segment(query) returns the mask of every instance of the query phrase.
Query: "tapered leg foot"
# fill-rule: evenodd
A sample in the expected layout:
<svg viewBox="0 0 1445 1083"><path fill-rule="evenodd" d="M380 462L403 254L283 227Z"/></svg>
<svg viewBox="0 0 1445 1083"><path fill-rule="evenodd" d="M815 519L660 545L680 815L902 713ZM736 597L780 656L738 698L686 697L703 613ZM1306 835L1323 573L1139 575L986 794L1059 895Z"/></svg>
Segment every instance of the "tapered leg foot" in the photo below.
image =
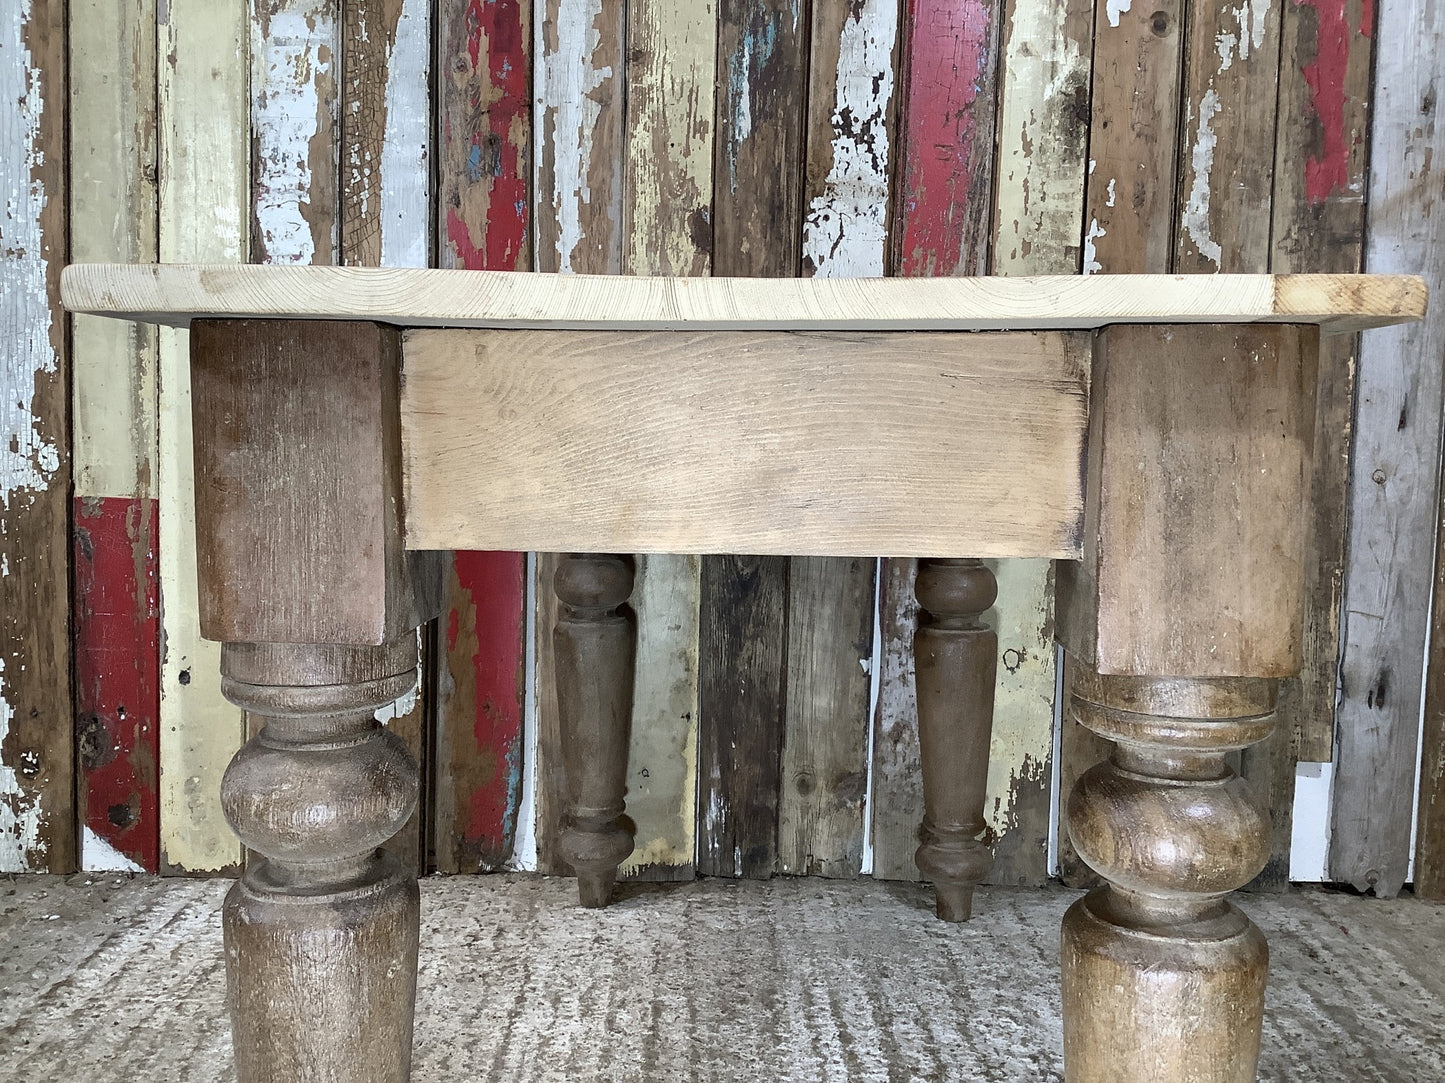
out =
<svg viewBox="0 0 1445 1083"><path fill-rule="evenodd" d="M1102 677L1079 665L1070 708L1081 723L1115 743L1111 759L1084 774L1069 800L1066 820L1079 855L1108 881L1068 910L1061 935L1066 1079L1071 1083L1244 1083L1255 1079L1260 1043L1268 952L1263 936L1225 896L1256 875L1268 856L1268 817L1226 762L1227 753L1264 739L1273 724L1275 682L1269 680Z"/></svg>
<svg viewBox="0 0 1445 1083"><path fill-rule="evenodd" d="M937 917L959 923L971 917L973 891L992 867L993 857L982 838L986 825L983 814L992 723L998 637L980 619L997 597L997 585L992 572L977 559L921 561L915 589L922 611L914 646L925 812L915 861L921 873L935 884Z"/></svg>
<svg viewBox="0 0 1445 1083"><path fill-rule="evenodd" d="M332 647L289 644L226 644L223 649L223 689L230 700L267 720L264 729L237 754L223 779L222 800L227 819L245 844L258 854L228 894L223 911L229 1002L240 1083L403 1083L409 1075L418 944L419 896L415 875L378 847L405 823L417 800L418 768L402 742L376 722L373 712L405 693L416 681L415 639L383 647Z"/></svg>
<svg viewBox="0 0 1445 1083"><path fill-rule="evenodd" d="M561 742L569 795L570 821L560 840L561 853L577 874L581 906L595 909L608 905L618 866L632 853L634 841L623 817L632 703L635 626L624 606L632 591L634 574L630 558L601 555L571 555L560 562L553 585L563 609L553 633Z"/></svg>

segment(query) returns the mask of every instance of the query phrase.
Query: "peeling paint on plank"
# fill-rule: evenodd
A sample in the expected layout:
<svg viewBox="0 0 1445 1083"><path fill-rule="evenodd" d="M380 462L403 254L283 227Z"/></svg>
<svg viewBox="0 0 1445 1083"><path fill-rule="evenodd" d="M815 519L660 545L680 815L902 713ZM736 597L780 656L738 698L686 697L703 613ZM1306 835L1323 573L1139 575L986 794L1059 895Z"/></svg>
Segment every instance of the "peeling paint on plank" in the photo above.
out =
<svg viewBox="0 0 1445 1083"><path fill-rule="evenodd" d="M537 268L585 273L619 273L621 258L622 188L612 155L621 153L625 78L621 53L624 36L624 6L616 0L545 0L545 17L537 23L537 124L534 133L536 159L540 168L537 198L549 206L545 217L539 216Z"/></svg>
<svg viewBox="0 0 1445 1083"><path fill-rule="evenodd" d="M443 266L477 269L527 270L532 266L530 197L532 162L531 41L530 5L514 0L446 0L439 12L442 37L439 79L441 83L439 209Z"/></svg>
<svg viewBox="0 0 1445 1083"><path fill-rule="evenodd" d="M989 218L975 208L990 205L995 113L997 6L988 0L907 0L906 85L902 91L903 103L901 191L898 196L898 274L922 276L980 273L985 269L989 240Z"/></svg>
<svg viewBox="0 0 1445 1083"><path fill-rule="evenodd" d="M339 166L337 155L339 29L332 0L254 0L251 49L252 63L253 189L252 210L254 255L259 263L330 264L339 245L339 221L336 209Z"/></svg>
<svg viewBox="0 0 1445 1083"><path fill-rule="evenodd" d="M74 861L70 720L66 517L70 498L68 453L63 444L68 404L64 322L52 310L50 301L64 250L64 61L63 6L39 0L17 0L0 10L0 97L0 189L6 194L0 213L0 388L0 539L0 805L0 872L70 871Z"/></svg>
<svg viewBox="0 0 1445 1083"><path fill-rule="evenodd" d="M837 29L818 25L819 11L815 8L813 98L833 102L827 116L826 144L816 122L810 135L809 174L815 173L815 160L828 163L821 176L809 176L810 200L803 219L802 257L804 273L824 277L880 277L884 272L889 184L892 168L890 120L893 104L895 51L898 28L898 4L875 0L861 0L846 11L836 9L843 22L835 40L820 41L820 33ZM819 60L833 61L818 71Z"/></svg>

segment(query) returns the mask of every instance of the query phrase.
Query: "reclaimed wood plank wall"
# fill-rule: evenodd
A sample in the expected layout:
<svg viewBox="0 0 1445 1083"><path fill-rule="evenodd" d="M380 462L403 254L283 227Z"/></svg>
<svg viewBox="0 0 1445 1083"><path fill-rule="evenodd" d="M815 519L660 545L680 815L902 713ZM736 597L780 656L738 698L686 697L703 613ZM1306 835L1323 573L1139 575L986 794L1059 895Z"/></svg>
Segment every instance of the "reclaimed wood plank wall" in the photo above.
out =
<svg viewBox="0 0 1445 1083"><path fill-rule="evenodd" d="M76 0L7 7L0 74L22 107L0 120L0 159L19 201L6 209L6 395L0 672L0 869L73 868L83 825L86 861L191 874L231 871L242 857L215 800L219 776L246 729L220 694L215 646L199 640L194 613L186 335L59 316L52 281L63 259L325 262L631 274L795 276L1401 270L1438 274L1429 177L1437 16L1417 1L1265 0L1255 4L1062 0L247 0ZM921 798L909 645L916 620L912 562L732 556L640 558L633 605L640 626L628 798L638 844L623 873L641 879L806 874L911 878ZM1296 761L1335 763L1330 875L1390 895L1405 881L1435 514L1440 404L1437 318L1422 327L1330 341L1319 403L1305 673L1283 689L1279 735L1241 767L1274 810L1275 847L1259 888L1287 882ZM563 872L556 846L562 802L551 669L552 558L461 552L452 561L448 613L425 634L419 695L385 713L427 765L423 810L393 846L420 869L475 873L522 863ZM1046 880L1052 798L1099 755L1096 741L1066 717L1055 737L1050 565L998 561L1000 664L987 812L999 883ZM1445 895L1445 655L1436 635L1430 669L1416 880ZM1090 877L1061 838L1057 871L1071 884ZM1376 56L1376 39L1409 43Z"/></svg>

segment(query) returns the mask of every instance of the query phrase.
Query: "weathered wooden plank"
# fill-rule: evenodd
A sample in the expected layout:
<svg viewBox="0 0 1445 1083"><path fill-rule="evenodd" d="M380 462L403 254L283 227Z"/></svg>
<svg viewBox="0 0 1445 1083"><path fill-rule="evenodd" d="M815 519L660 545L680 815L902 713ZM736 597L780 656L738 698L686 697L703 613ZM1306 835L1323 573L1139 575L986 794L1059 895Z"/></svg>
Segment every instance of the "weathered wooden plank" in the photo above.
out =
<svg viewBox="0 0 1445 1083"><path fill-rule="evenodd" d="M867 792L869 703L876 560L798 558L789 567L782 785L779 806L779 872L840 877L858 876L862 867ZM895 74L899 5L874 1L856 5L815 5L811 30L802 273L823 277L881 276L887 259L888 193L896 140Z"/></svg>
<svg viewBox="0 0 1445 1083"><path fill-rule="evenodd" d="M418 119L428 115L430 63L430 5L422 0L352 0L343 6L339 131L340 188L337 207L340 260L348 265L427 267L430 263L430 129ZM323 208L312 205L313 220Z"/></svg>
<svg viewBox="0 0 1445 1083"><path fill-rule="evenodd" d="M430 5L422 0L355 0L342 6L340 37L339 123L334 131L340 172L336 213L337 262L353 266L428 266L430 262L430 129L416 120L429 114ZM419 682L419 691L376 713L403 740L426 774L429 757L424 754L430 715L435 709L424 694L428 681ZM418 807L408 822L385 844L404 864L425 873L427 810ZM420 636L422 674L434 664L430 652L436 636ZM313 179L324 166L320 161L313 168Z"/></svg>
<svg viewBox="0 0 1445 1083"><path fill-rule="evenodd" d="M77 859L75 814L68 575L70 480L67 323L59 307L58 276L67 251L65 3L26 0L0 11L0 83L7 106L0 113L0 184L8 195L0 212L0 385L6 389L0 405L0 688L0 871L72 872Z"/></svg>
<svg viewBox="0 0 1445 1083"><path fill-rule="evenodd" d="M532 166L532 6L515 0L443 0L438 9L438 145L439 157L438 230L439 267L527 270L532 266L531 206Z"/></svg>
<svg viewBox="0 0 1445 1083"><path fill-rule="evenodd" d="M156 327L76 317L72 326L73 601L74 605L76 743L78 760L77 817L83 829L80 859L83 868L137 866L151 872L158 870L159 683L158 506L155 499L156 389ZM90 1L71 5L69 22L71 159L70 211L71 259L147 262L157 259L155 88L156 69L154 0Z"/></svg>
<svg viewBox="0 0 1445 1083"><path fill-rule="evenodd" d="M1237 6L1226 0L1208 0L1190 5L1186 32L1184 86L1184 115L1178 153L1180 165L1174 269L1179 272L1264 272L1269 261L1273 157L1259 149L1274 146L1280 46L1280 0Z"/></svg>
<svg viewBox="0 0 1445 1083"><path fill-rule="evenodd" d="M1082 263L1084 274L1161 272L1169 269L1173 252L1173 210L1178 164L1176 160L1183 64L1183 0L1163 0L1151 5L1100 4L1096 6L1088 146L1089 162Z"/></svg>
<svg viewBox="0 0 1445 1083"><path fill-rule="evenodd" d="M436 766L433 846L437 871L456 873L489 871L502 867L513 854L522 784L525 621L517 619L525 612L525 561L519 553L455 552L448 587L448 610L443 631L445 640L434 757Z"/></svg>
<svg viewBox="0 0 1445 1083"><path fill-rule="evenodd" d="M632 0L628 7L626 151L624 158L624 272L639 275L697 276L710 272L712 251L711 218L717 24L711 5L681 0ZM635 848L622 873L652 879L686 879L694 875L700 563L695 557L653 554L638 559L633 598L640 600L627 792L628 814L635 824Z"/></svg>
<svg viewBox="0 0 1445 1083"><path fill-rule="evenodd" d="M697 838L698 870L708 875L769 876L775 871L782 741L788 563L785 559L712 557L702 560L700 615L703 640L699 662ZM800 0L720 0L719 9L716 138L714 146L714 275L795 276L800 267L803 161L806 133L808 7ZM737 635L744 621L750 621L748 643Z"/></svg>
<svg viewBox="0 0 1445 1083"><path fill-rule="evenodd" d="M627 15L627 91L623 226L626 237L625 267L626 273L683 276L708 274L711 264L712 139L714 116L717 23L710 5L684 0L630 0Z"/></svg>
<svg viewBox="0 0 1445 1083"><path fill-rule="evenodd" d="M536 28L536 96L541 104L536 130L538 270L567 270L583 273L619 273L625 244L623 229L623 173L626 59L625 5L619 0L546 0Z"/></svg>
<svg viewBox="0 0 1445 1083"><path fill-rule="evenodd" d="M1303 271L1351 272L1361 269L1364 235L1364 195L1373 39L1370 32L1357 32L1366 16L1368 0L1312 0L1284 5L1281 15L1281 59L1273 192L1271 270L1280 273ZM1292 790L1296 759L1315 762L1331 760L1338 670L1340 618L1354 406L1354 379L1358 340L1350 335L1322 340L1314 433L1315 445L1301 679L1280 689L1276 730L1262 754L1274 753L1274 781L1269 783L1273 837L1270 862L1252 885L1257 889L1282 890L1288 882L1293 814Z"/></svg>
<svg viewBox="0 0 1445 1083"><path fill-rule="evenodd" d="M434 858L438 872L464 872L499 868L510 858L515 844L522 787L526 561L523 553L470 551L456 554L451 577L439 678L435 751ZM439 190L437 210L438 264L444 267L527 270L532 264L531 6L514 0L446 0L438 7L438 110Z"/></svg>
<svg viewBox="0 0 1445 1083"><path fill-rule="evenodd" d="M787 625L787 558L778 556L717 556L702 560L701 587L698 773L697 870L704 875L759 878L771 877L777 869L785 669L776 646Z"/></svg>
<svg viewBox="0 0 1445 1083"><path fill-rule="evenodd" d="M910 0L905 4L900 65L899 180L895 190L890 231L894 273L912 277L981 275L987 272L990 242L1001 4L993 0ZM923 810L912 645L918 610L912 589L917 570L912 561L884 560L881 567L879 622L881 639L879 694L874 716L872 822L873 875L881 878L918 879L913 857Z"/></svg>
<svg viewBox="0 0 1445 1083"><path fill-rule="evenodd" d="M624 142L626 59L625 3L621 0L547 0L537 8L533 42L534 96L540 107L534 111L535 266L540 271L620 274L623 268ZM536 563L536 653L538 692L538 745L535 781L535 831L538 871L551 874L571 871L557 849L566 802L552 652L558 608L552 582L558 560L553 554L540 554Z"/></svg>
<svg viewBox="0 0 1445 1083"><path fill-rule="evenodd" d="M1000 83L998 172L994 184L993 273L1003 275L1066 274L1080 271L1088 106L1093 6L1080 0L1014 0L1006 5ZM1056 677L1053 625L1053 566L1047 561L1002 561L991 564L1000 588L992 619L998 638L999 659L985 811L995 857L991 883L1044 884L1047 880L1053 746L1053 703Z"/></svg>
<svg viewBox="0 0 1445 1083"><path fill-rule="evenodd" d="M201 639L196 588L193 465L188 335L162 328L159 344L158 494L163 651L161 677L160 789L161 871L197 874L234 869L242 848L224 821L219 800L220 776L245 737L241 712L220 695L220 647ZM250 30L246 3L234 0L222 5L185 0L166 4L160 28L158 105L159 155L158 251L163 261L242 262L248 252L248 82Z"/></svg>
<svg viewBox="0 0 1445 1083"><path fill-rule="evenodd" d="M335 0L250 0L251 114L253 149L251 160L252 191L249 216L253 260L270 263L327 264L336 262L340 236L339 195L339 124L342 33Z"/></svg>
<svg viewBox="0 0 1445 1083"><path fill-rule="evenodd" d="M987 270L990 234L1001 3L996 0L906 0L903 60L900 185L895 197L897 273L909 276L980 274Z"/></svg>
<svg viewBox="0 0 1445 1083"><path fill-rule="evenodd" d="M772 278L794 276L799 270L801 233L792 226L801 220L803 202L801 165L805 136L808 9L802 0L718 0L717 114L714 159L713 235L715 275L750 275Z"/></svg>
<svg viewBox="0 0 1445 1083"><path fill-rule="evenodd" d="M1008 0L1005 13L998 127L999 157L994 189L993 273L1011 275L1066 274L1080 271L1083 203L1086 168L1094 5L1086 0Z"/></svg>
<svg viewBox="0 0 1445 1083"><path fill-rule="evenodd" d="M876 277L884 274L887 253L888 198L896 135L896 102L894 92L899 15L897 2L865 0L851 5L816 5L813 10L809 71L807 147L802 247L803 273L831 277Z"/></svg>
<svg viewBox="0 0 1445 1083"><path fill-rule="evenodd" d="M1437 306L1422 324L1362 336L1357 381L1356 429L1342 636L1341 672L1328 869L1330 877L1387 898L1404 882L1408 858L1423 662L1438 486L1442 374L1439 359L1445 349L1445 312ZM1380 8L1375 66L1365 264L1372 269L1406 268L1424 275L1433 291L1445 286L1445 243L1437 213L1439 195L1432 164L1444 150L1445 129L1436 119L1440 56L1445 49L1445 11L1438 5L1407 0ZM1422 853L1439 847L1439 820L1422 823ZM1424 774L1433 779L1437 769L1431 763Z"/></svg>
<svg viewBox="0 0 1445 1083"><path fill-rule="evenodd" d="M778 870L785 874L852 878L861 874L868 781L868 706L873 647L876 558L795 558L789 563L788 652L779 829Z"/></svg>

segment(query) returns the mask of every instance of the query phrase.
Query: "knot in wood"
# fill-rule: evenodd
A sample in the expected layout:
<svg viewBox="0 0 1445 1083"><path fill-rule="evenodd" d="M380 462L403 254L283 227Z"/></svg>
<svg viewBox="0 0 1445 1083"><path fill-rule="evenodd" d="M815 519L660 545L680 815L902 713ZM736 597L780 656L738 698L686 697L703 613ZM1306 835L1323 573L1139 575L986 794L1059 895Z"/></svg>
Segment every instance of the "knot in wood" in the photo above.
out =
<svg viewBox="0 0 1445 1083"><path fill-rule="evenodd" d="M915 586L915 593L920 605L939 622L962 621L976 617L993 605L997 595L997 584L994 574L978 560L961 559L957 560L929 560L920 563Z"/></svg>
<svg viewBox="0 0 1445 1083"><path fill-rule="evenodd" d="M559 600L570 609L604 612L617 609L627 601L633 589L634 571L630 558L610 555L583 554L567 556L560 561L554 577L554 590Z"/></svg>

